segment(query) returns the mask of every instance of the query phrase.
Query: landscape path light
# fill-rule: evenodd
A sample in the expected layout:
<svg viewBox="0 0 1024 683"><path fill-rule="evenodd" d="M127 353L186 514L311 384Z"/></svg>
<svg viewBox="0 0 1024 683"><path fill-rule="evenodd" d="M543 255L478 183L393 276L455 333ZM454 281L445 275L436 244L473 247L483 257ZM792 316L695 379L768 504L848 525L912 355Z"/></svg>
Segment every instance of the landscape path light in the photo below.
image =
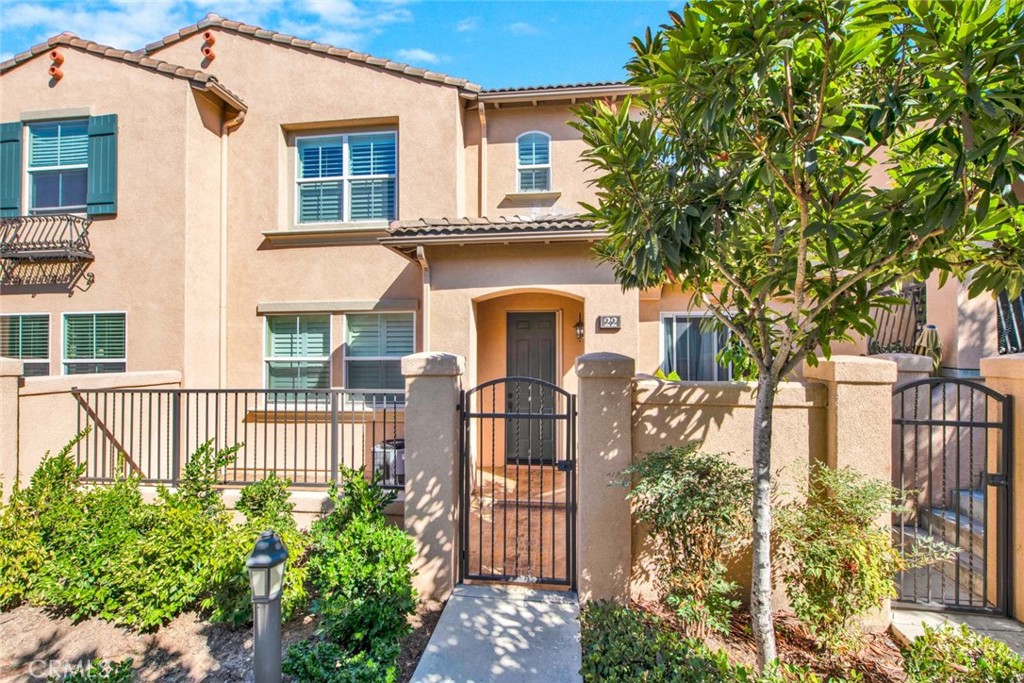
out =
<svg viewBox="0 0 1024 683"><path fill-rule="evenodd" d="M281 597L285 567L289 552L276 532L268 530L261 533L246 563L252 593L253 613L253 670L255 683L281 683Z"/></svg>

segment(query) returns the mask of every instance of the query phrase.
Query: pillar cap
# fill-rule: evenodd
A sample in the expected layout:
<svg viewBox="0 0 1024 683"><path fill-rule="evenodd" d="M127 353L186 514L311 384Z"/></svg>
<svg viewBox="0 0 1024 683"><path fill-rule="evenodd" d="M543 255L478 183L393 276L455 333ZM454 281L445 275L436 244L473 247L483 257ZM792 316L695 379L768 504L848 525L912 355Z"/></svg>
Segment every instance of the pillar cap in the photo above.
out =
<svg viewBox="0 0 1024 683"><path fill-rule="evenodd" d="M884 360L872 357L850 356L835 356L830 359L819 359L817 367L813 367L805 362L804 369L804 376L809 379L828 382L851 384L894 384L897 380L897 364L890 360Z"/></svg>
<svg viewBox="0 0 1024 683"><path fill-rule="evenodd" d="M23 364L22 360L8 357L0 357L0 377L20 377L23 373Z"/></svg>
<svg viewBox="0 0 1024 683"><path fill-rule="evenodd" d="M576 360L576 373L579 378L619 378L632 380L635 373L635 360L627 356L608 352L600 352L581 355Z"/></svg>
<svg viewBox="0 0 1024 683"><path fill-rule="evenodd" d="M402 358L401 365L403 375L407 377L428 376L461 376L465 370L465 361L463 357L455 354L446 353L424 352L406 356Z"/></svg>
<svg viewBox="0 0 1024 683"><path fill-rule="evenodd" d="M899 372L918 372L931 373L934 367L934 363L931 357L923 355L908 353L888 353L886 354L875 354L869 357L871 358L891 361L896 363Z"/></svg>
<svg viewBox="0 0 1024 683"><path fill-rule="evenodd" d="M1017 353L983 358L980 362L980 374L985 378L993 378L1024 379L1024 353Z"/></svg>

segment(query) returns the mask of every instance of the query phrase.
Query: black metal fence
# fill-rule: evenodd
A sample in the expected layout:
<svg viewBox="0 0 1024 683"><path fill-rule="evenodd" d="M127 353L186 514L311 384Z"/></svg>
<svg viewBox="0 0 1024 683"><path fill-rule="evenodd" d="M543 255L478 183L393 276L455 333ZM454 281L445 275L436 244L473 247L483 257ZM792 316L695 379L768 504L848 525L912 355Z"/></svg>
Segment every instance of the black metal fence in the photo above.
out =
<svg viewBox="0 0 1024 683"><path fill-rule="evenodd" d="M77 446L77 458L86 465L84 480L94 482L110 481L117 475L136 473L144 483L176 485L191 454L208 440L217 450L241 443L236 459L221 472L221 484L238 487L273 474L290 479L295 487L321 488L337 480L340 467L378 471L386 488L404 488L404 392L381 392L342 390L291 390L286 393L272 390L142 389L107 389L93 391L73 390L79 405L78 428L91 427L90 434Z"/></svg>
<svg viewBox="0 0 1024 683"><path fill-rule="evenodd" d="M904 298L906 303L893 306L889 308L876 308L872 313L876 326L876 331L869 341L869 354L896 353L911 353L926 321L926 283L905 284L899 291L892 291L887 294Z"/></svg>
<svg viewBox="0 0 1024 683"><path fill-rule="evenodd" d="M999 296L997 301L998 319L998 354L1009 354L1024 353L1024 294L1011 300L1007 293L1003 292Z"/></svg>
<svg viewBox="0 0 1024 683"><path fill-rule="evenodd" d="M1002 613L1006 610L1009 524L1008 510L1010 451L1013 441L1011 432L1012 398L998 393L979 382L965 379L931 378L907 383L893 391L893 483L908 503L905 510L893 515L894 540L904 553L938 541L956 550L950 559L901 573L897 578L898 601L914 606Z"/></svg>

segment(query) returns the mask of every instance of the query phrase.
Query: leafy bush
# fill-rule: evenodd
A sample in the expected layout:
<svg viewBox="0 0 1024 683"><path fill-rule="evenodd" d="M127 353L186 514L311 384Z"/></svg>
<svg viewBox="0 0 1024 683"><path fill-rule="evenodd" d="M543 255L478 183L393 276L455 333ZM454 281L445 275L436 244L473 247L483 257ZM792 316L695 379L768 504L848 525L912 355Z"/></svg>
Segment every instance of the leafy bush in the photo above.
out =
<svg viewBox="0 0 1024 683"><path fill-rule="evenodd" d="M3 504L3 489L0 485L0 571L0 611L13 607L31 598L43 568L50 559L31 508L15 482L8 503Z"/></svg>
<svg viewBox="0 0 1024 683"><path fill-rule="evenodd" d="M96 659L86 668L59 676L51 676L47 680L52 683L98 683L102 682L113 683L131 683L133 660L129 659L120 662L106 663L100 659Z"/></svg>
<svg viewBox="0 0 1024 683"><path fill-rule="evenodd" d="M282 663L282 671L301 683L393 683L397 677L397 650L378 651L373 653L361 652L354 654L337 644L327 641L301 641L290 646Z"/></svg>
<svg viewBox="0 0 1024 683"><path fill-rule="evenodd" d="M730 615L740 603L732 598L738 586L726 579L726 562L748 541L751 489L749 472L726 461L722 455L698 452L696 444L683 447L671 447L649 455L625 470L626 484L632 483L629 495L636 518L649 527L654 546L657 580L665 601L688 625L688 633L702 637L709 630L728 631Z"/></svg>
<svg viewBox="0 0 1024 683"><path fill-rule="evenodd" d="M899 509L892 504L900 493L885 482L868 479L848 468L836 470L817 463L811 470L804 501L792 501L779 510L777 528L781 541L780 556L783 562L782 576L795 613L821 642L832 650L843 650L857 645L861 639L857 618L879 607L884 600L896 596L895 573L936 560L950 550L941 546L919 546L912 555L903 556L893 545L890 531L877 523L879 518Z"/></svg>
<svg viewBox="0 0 1024 683"><path fill-rule="evenodd" d="M935 629L925 627L925 632L903 651L909 680L914 683L930 683L937 680L946 683L1024 683L1024 659L1017 655L1005 644L974 633L966 625L958 629L947 627Z"/></svg>

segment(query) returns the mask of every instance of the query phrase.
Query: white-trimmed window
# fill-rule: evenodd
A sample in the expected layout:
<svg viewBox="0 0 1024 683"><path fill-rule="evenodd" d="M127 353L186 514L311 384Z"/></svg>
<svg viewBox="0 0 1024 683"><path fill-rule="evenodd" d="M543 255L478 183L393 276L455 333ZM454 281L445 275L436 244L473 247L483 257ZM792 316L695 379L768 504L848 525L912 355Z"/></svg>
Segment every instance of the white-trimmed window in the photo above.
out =
<svg viewBox="0 0 1024 683"><path fill-rule="evenodd" d="M415 341L415 322L413 313L361 314L346 315L345 373L346 388L384 391L405 389L405 382L401 370L401 357L414 353Z"/></svg>
<svg viewBox="0 0 1024 683"><path fill-rule="evenodd" d="M266 316L265 387L271 389L311 390L330 388L330 315L284 315Z"/></svg>
<svg viewBox="0 0 1024 683"><path fill-rule="evenodd" d="M126 317L124 313L104 312L64 314L64 373L68 375L125 372L126 368Z"/></svg>
<svg viewBox="0 0 1024 683"><path fill-rule="evenodd" d="M667 375L675 371L682 380L691 381L726 381L732 378L732 367L718 364L717 355L727 342L729 335L728 331L715 324L709 315L693 314L664 314L662 318L663 337L662 350L662 371Z"/></svg>
<svg viewBox="0 0 1024 683"><path fill-rule="evenodd" d="M23 376L44 376L50 374L49 314L43 314L5 315L0 316L0 356L22 359L23 363Z"/></svg>
<svg viewBox="0 0 1024 683"><path fill-rule="evenodd" d="M397 134L393 132L357 133L296 138L296 224L307 224L341 222L388 221L397 218Z"/></svg>
<svg viewBox="0 0 1024 683"><path fill-rule="evenodd" d="M87 119L65 120L34 123L28 125L27 185L28 213L37 214L84 212L87 207L89 124Z"/></svg>
<svg viewBox="0 0 1024 683"><path fill-rule="evenodd" d="M550 137L545 133L537 131L531 131L517 136L517 189L519 193L534 192L548 192L551 188Z"/></svg>

